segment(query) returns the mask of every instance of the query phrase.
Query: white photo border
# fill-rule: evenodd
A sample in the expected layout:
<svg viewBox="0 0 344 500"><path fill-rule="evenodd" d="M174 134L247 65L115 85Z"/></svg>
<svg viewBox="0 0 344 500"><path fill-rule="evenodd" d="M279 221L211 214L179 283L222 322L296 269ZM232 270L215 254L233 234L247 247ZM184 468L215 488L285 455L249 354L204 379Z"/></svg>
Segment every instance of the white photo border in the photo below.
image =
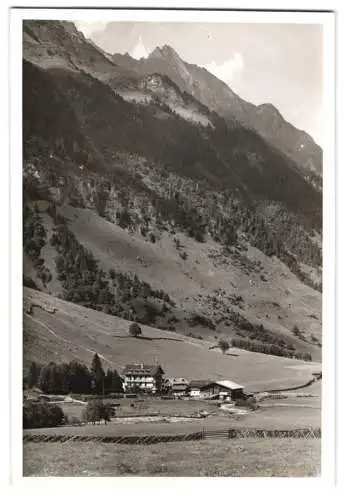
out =
<svg viewBox="0 0 344 500"><path fill-rule="evenodd" d="M26 493L38 487L43 491L51 491L52 487L58 491L62 488L70 488L70 493L76 493L80 484L84 484L93 492L92 487L116 486L115 494L126 494L129 487L132 494L152 498L152 480L148 478L76 478L64 479L22 478L22 471L22 269L22 116L22 19L108 20L124 21L213 22L293 23L322 24L324 28L324 77L323 94L326 100L324 104L324 129L326 133L323 146L324 155L323 214L324 227L323 316L323 330L327 331L323 342L323 403L322 474L321 478L304 479L250 478L224 478L208 479L154 478L154 495L168 494L169 484L175 495L197 485L197 495L214 495L230 485L230 494L240 492L243 486L254 493L262 482L269 488L293 490L300 495L313 488L324 491L333 484L335 467L334 458L335 435L334 430L335 375L334 371L335 331L334 311L335 295L335 155L335 34L334 30L335 18L334 13L294 12L190 11L108 10L12 9L10 15L10 71L11 93L10 97L11 121L10 131L11 137L11 198L10 203L11 225L11 357L11 425L12 455L11 464L13 484ZM291 1L289 6L302 3Z"/></svg>

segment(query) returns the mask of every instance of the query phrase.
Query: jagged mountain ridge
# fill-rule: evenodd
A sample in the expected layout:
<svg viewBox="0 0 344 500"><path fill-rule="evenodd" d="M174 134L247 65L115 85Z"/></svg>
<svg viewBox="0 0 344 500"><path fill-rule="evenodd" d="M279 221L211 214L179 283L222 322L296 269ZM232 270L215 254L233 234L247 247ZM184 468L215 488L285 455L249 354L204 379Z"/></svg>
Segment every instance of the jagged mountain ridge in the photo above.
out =
<svg viewBox="0 0 344 500"><path fill-rule="evenodd" d="M128 55L115 54L111 59L124 67L146 74L152 72L159 72L167 75L184 91L188 92L210 109L215 111L230 122L235 118L247 127L254 129L265 139L297 163L305 174L309 176L322 176L322 150L307 133L298 129L286 121L275 107L271 104L254 105L241 98L224 83L204 68L183 61L173 48L166 45L161 48L157 47L146 59L143 58L137 61ZM321 187L321 183L317 182L317 186Z"/></svg>
<svg viewBox="0 0 344 500"><path fill-rule="evenodd" d="M25 177L26 202L31 206L43 199L63 214L73 205L79 208L66 222L86 249L93 248L102 269L105 265L104 250L98 248L91 229L78 233L80 225L73 226L73 217L83 220L88 210L97 210L100 217L109 221L106 230L116 235L118 226L122 227L121 238L132 233L141 242L138 257L150 254L152 242L146 241L151 231L161 243L166 262L188 258L181 247L174 256L171 247L176 229L186 235L185 245L193 251L194 242L199 237L199 256L203 254L202 241L220 245L236 244L234 229L238 234L238 245L242 245L247 235L250 242L272 256L277 253L293 271L292 281L301 276L293 260L319 266L319 247L310 239L313 228L321 233L321 196L300 175L296 164L268 145L258 134L233 121L230 128L216 113L212 112L168 78L156 72L144 75L111 63L101 51L95 56L96 48L82 38L74 43L67 32L63 35L64 23L58 25L58 38L55 32L56 22L44 31L44 40L40 41L39 28L34 33L40 46L34 50L24 39L23 79L24 145L25 167L33 169L40 180L38 188L30 176ZM81 278L72 275L63 285L68 300L88 302L74 283ZM308 293L307 304L315 317L320 293L300 284ZM44 54L51 45L59 53L58 61L45 65L37 54ZM201 293L205 302L209 305L207 294L216 281L207 279L203 289L192 288L192 293ZM196 279L197 256L185 265L191 282ZM145 283L152 284L152 276L147 276L144 264L136 263L136 272ZM61 264L71 273L73 253L66 250ZM148 102L126 98L129 91L144 94ZM43 251L44 259L52 273L56 273L54 259L48 258ZM208 124L190 117L190 110L207 118ZM116 314L133 314L127 302L123 312L116 306ZM167 278L158 275L158 282L153 286L164 288ZM236 256L234 251L233 263L241 259L249 265L249 258ZM285 338L289 338L292 323L289 319ZM31 226L28 237L28 249L32 247L31 235ZM116 268L121 270L122 263L114 257ZM225 195L234 198L227 208ZM53 252L46 241L44 246L50 256ZM206 264L212 274L212 261L207 259ZM62 280L67 271L59 269L58 273ZM105 309L110 305L100 302L97 306ZM43 223L51 231L46 216ZM305 327L310 335L311 327L309 322ZM274 213L278 214L277 223L273 223ZM281 322L276 315L274 327ZM214 312L213 306L209 306L210 317ZM157 183L153 175L162 176ZM252 321L255 315L246 311ZM32 33L35 27L32 21L30 27ZM44 270L39 269L40 276L44 276ZM259 209L262 216L256 218Z"/></svg>
<svg viewBox="0 0 344 500"><path fill-rule="evenodd" d="M83 34L76 29L74 23L66 21L25 20L23 23L23 59L43 69L50 70L58 69L78 72L83 71L102 81L107 82L114 78L127 80L136 77L136 73L114 63L110 57L93 43L85 38Z"/></svg>

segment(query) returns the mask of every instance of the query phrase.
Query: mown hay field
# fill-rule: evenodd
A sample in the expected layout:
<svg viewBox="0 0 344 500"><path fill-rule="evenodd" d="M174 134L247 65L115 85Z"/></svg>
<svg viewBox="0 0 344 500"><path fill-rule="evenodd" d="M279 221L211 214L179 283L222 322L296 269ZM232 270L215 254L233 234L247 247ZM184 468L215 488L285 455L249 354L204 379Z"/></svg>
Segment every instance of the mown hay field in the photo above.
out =
<svg viewBox="0 0 344 500"><path fill-rule="evenodd" d="M249 438L220 441L216 440L148 445L126 445L91 443L24 443L23 460L23 476L167 476L188 477L192 476L273 477L298 477L319 476L321 471L321 442L317 439L266 439Z"/></svg>

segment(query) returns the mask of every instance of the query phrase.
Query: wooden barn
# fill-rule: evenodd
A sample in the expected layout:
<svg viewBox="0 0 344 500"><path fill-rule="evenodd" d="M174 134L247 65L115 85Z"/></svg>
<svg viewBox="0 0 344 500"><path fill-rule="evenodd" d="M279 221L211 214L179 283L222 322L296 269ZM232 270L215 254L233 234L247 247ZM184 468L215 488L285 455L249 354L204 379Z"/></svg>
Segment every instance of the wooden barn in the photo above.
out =
<svg viewBox="0 0 344 500"><path fill-rule="evenodd" d="M203 388L203 393L204 393L210 396L217 395L222 399L230 399L234 401L240 399L244 397L244 387L232 381L228 380L218 381L212 382Z"/></svg>

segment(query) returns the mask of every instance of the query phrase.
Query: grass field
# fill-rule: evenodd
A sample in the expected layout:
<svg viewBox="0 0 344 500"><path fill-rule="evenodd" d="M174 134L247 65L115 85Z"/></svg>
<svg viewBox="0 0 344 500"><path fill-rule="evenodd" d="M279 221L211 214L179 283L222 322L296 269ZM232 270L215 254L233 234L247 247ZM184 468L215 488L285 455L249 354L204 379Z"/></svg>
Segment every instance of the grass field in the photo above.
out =
<svg viewBox="0 0 344 500"><path fill-rule="evenodd" d="M234 349L225 355L215 350L208 350L212 343L203 340L191 339L180 334L163 331L149 327L143 327L143 338L133 338L128 335L129 323L124 320L57 299L49 295L24 288L24 300L39 305L33 309L33 315L24 314L24 330L25 334L24 353L24 369L31 361L46 362L54 361L59 363L77 359L89 365L94 352L98 352L105 368L110 367L121 371L127 363L137 361L154 364L156 357L168 376L184 377L188 379L204 378L233 380L244 385L246 390L255 391L293 387L307 382L312 376L312 372L321 369L319 363L311 363Z"/></svg>
<svg viewBox="0 0 344 500"><path fill-rule="evenodd" d="M24 445L23 460L23 476L169 476L218 476L249 477L254 476L275 477L290 476L295 477L320 476L321 446L320 440L288 439L248 439L221 441L204 441L150 445L127 445L84 443L65 444L61 443L28 443Z"/></svg>
<svg viewBox="0 0 344 500"><path fill-rule="evenodd" d="M150 435L185 434L199 431L203 428L210 430L224 429L242 427L248 428L271 429L279 429L314 428L321 427L321 412L320 408L297 407L277 407L260 408L258 411L239 416L221 415L211 416L205 419L193 419L183 421L161 422L151 422L147 421L137 422L124 422L119 419L112 419L112 422L107 425L95 425L89 424L79 427L66 426L54 428L40 429L29 429L24 431L24 435L28 434L71 435L105 436Z"/></svg>
<svg viewBox="0 0 344 500"><path fill-rule="evenodd" d="M204 410L210 413L218 410L215 402L208 401L186 400L176 400L144 399L137 399L133 400L129 399L113 399L103 398L104 403L113 403L120 404L120 406L116 408L116 415L120 417L140 415L149 415L157 413L162 416L177 416L182 415L187 416L191 416L197 412ZM74 416L80 418L82 411L85 407L85 404L83 404L66 402L58 403L59 405L67 415Z"/></svg>

